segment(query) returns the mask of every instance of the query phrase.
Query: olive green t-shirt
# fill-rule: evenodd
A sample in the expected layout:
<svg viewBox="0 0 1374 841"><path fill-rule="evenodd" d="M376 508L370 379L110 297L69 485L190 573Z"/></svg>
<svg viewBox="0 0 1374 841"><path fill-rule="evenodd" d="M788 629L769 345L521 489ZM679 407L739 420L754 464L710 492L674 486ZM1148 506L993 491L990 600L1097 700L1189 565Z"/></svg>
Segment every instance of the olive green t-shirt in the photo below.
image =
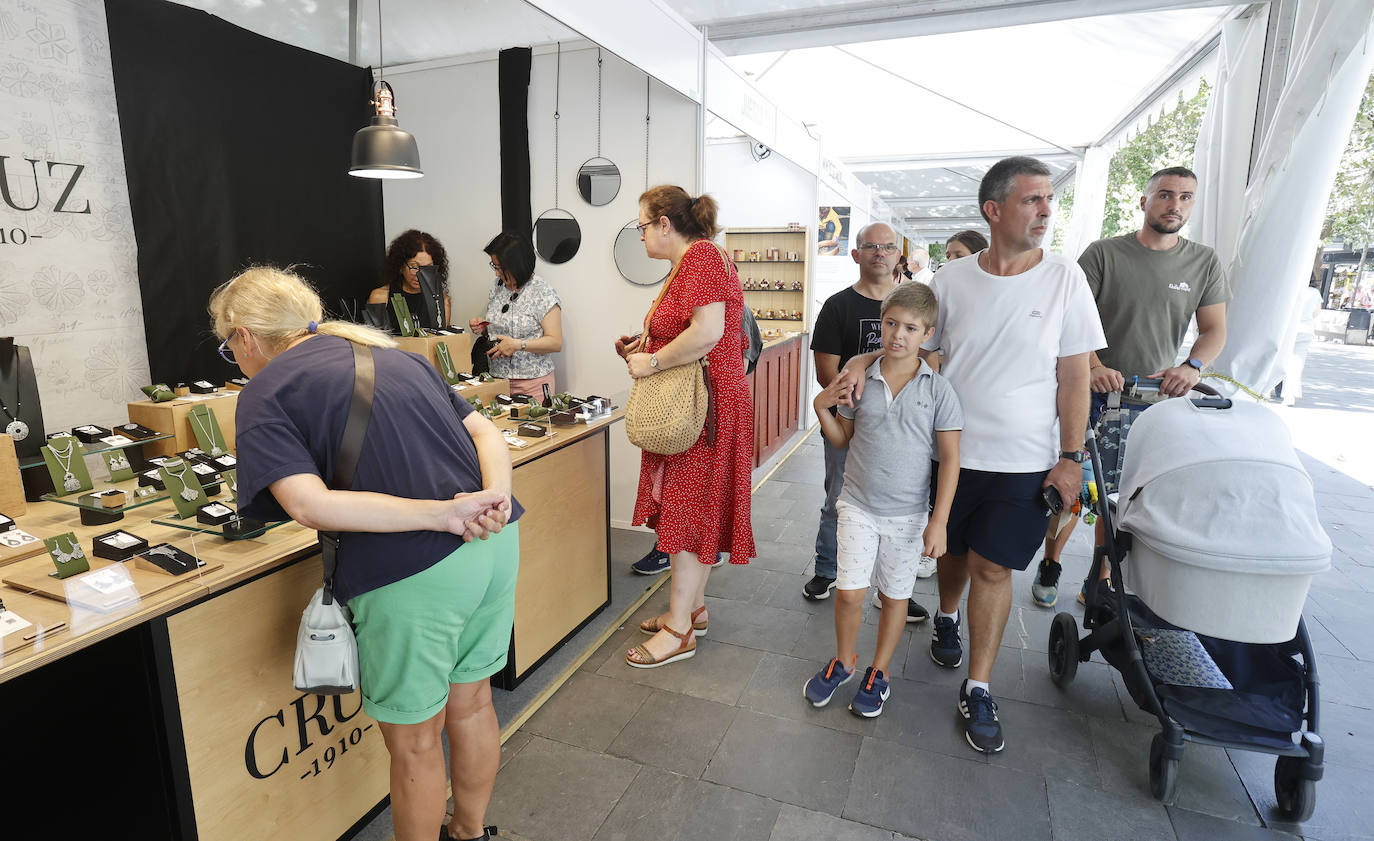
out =
<svg viewBox="0 0 1374 841"><path fill-rule="evenodd" d="M1098 308L1108 347L1097 352L1102 363L1127 375L1148 375L1173 365L1191 319L1198 308L1228 301L1231 294L1219 260L1211 248L1182 238L1170 251L1153 251L1140 244L1134 232L1122 236L1099 240L1090 244L1079 259Z"/></svg>

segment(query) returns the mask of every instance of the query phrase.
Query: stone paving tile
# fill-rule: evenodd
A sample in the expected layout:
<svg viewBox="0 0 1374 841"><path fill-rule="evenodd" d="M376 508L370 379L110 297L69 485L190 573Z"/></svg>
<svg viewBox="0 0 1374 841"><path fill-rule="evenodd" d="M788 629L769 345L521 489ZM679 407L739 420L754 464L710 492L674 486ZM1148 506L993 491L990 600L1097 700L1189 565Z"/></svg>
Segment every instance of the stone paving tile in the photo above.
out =
<svg viewBox="0 0 1374 841"><path fill-rule="evenodd" d="M985 764L989 761L987 757L974 751L966 741L964 721L957 711L957 695L928 683L897 679L892 682L892 697L885 705L883 714L876 719L876 727L871 735L875 738L970 761Z"/></svg>
<svg viewBox="0 0 1374 841"><path fill-rule="evenodd" d="M1312 841L1366 841L1374 837L1374 800L1372 796L1368 770L1332 763L1329 756L1325 765L1323 779L1316 784L1316 808L1312 818L1300 826L1284 823L1277 813L1273 788L1274 756L1241 751L1228 751L1266 826L1302 835Z"/></svg>
<svg viewBox="0 0 1374 841"><path fill-rule="evenodd" d="M789 803L839 816L849 792L851 780L856 780L855 764L861 737L782 718L741 710L735 719L705 773L703 779Z"/></svg>
<svg viewBox="0 0 1374 841"><path fill-rule="evenodd" d="M1008 747L1002 752L989 758L990 763L1031 773L1038 773L1051 780L1063 780L1084 786L1099 787L1094 744L1086 716L1066 710L1004 698L999 700L999 720L1003 726Z"/></svg>
<svg viewBox="0 0 1374 841"><path fill-rule="evenodd" d="M513 758L528 744L532 737L523 727L502 744L501 749L500 767L503 767Z"/></svg>
<svg viewBox="0 0 1374 841"><path fill-rule="evenodd" d="M606 752L608 748L653 692L650 688L616 680L596 674L578 671L520 730L597 752Z"/></svg>
<svg viewBox="0 0 1374 841"><path fill-rule="evenodd" d="M1374 772L1374 752L1369 749L1374 743L1374 716L1368 711L1323 699L1319 708L1319 732L1326 744L1325 762Z"/></svg>
<svg viewBox="0 0 1374 841"><path fill-rule="evenodd" d="M1355 659L1335 656L1322 656L1317 663L1320 682L1321 701L1339 703L1364 709L1374 709L1374 663Z"/></svg>
<svg viewBox="0 0 1374 841"><path fill-rule="evenodd" d="M892 841L894 833L887 830L788 805L783 805L769 841Z"/></svg>
<svg viewBox="0 0 1374 841"><path fill-rule="evenodd" d="M763 656L764 651L713 642L709 637L699 642L696 656L688 660L653 669L635 669L626 663L624 651L614 651L598 670L598 674L643 685L730 705L735 704Z"/></svg>
<svg viewBox="0 0 1374 841"><path fill-rule="evenodd" d="M714 641L781 653L790 652L811 618L809 613L709 597L705 600L709 614L709 638Z"/></svg>
<svg viewBox="0 0 1374 841"><path fill-rule="evenodd" d="M1175 831L1165 808L1157 802L1126 798L1049 777L1047 784L1051 824L1055 841L1101 841L1105 838L1138 841L1175 841Z"/></svg>
<svg viewBox="0 0 1374 841"><path fill-rule="evenodd" d="M498 774L492 800L487 812L487 822L513 831L532 839L567 839L571 841L589 841L621 799L641 769L634 763L534 736L529 743Z"/></svg>
<svg viewBox="0 0 1374 841"><path fill-rule="evenodd" d="M1167 807L1168 812L1178 841L1298 841L1297 837L1281 831L1225 819L1173 807Z"/></svg>
<svg viewBox="0 0 1374 841"><path fill-rule="evenodd" d="M843 818L892 829L909 836L942 841L988 841L992 839L1015 839L1019 841L1050 841L1051 831L1045 782L1042 777L975 761L959 759L874 738L865 738L843 813Z"/></svg>
<svg viewBox="0 0 1374 841"><path fill-rule="evenodd" d="M833 613L823 613L810 614L804 628L791 649L782 653L816 662L816 669L836 654L836 642ZM864 669L871 664L877 641L878 630L876 624L865 623L861 624L856 644L859 670ZM903 663L902 652L908 647L910 632L905 630L892 659L891 677L903 676Z"/></svg>
<svg viewBox="0 0 1374 841"><path fill-rule="evenodd" d="M822 665L823 661L806 659L771 653L764 656L739 701L739 707L757 712L850 733L865 735L872 734L883 717L872 719L856 716L847 710L847 706L857 688L861 673L838 691L827 706L819 709L814 707L804 698L803 689L806 682Z"/></svg>
<svg viewBox="0 0 1374 841"><path fill-rule="evenodd" d="M712 571L707 583L706 596L746 602L765 603L766 592L771 592L774 586L775 579L781 575L752 563L744 566L728 564Z"/></svg>
<svg viewBox="0 0 1374 841"><path fill-rule="evenodd" d="M648 766L653 766L695 778L700 776L736 715L737 708L683 695L655 690L618 734L605 752Z"/></svg>
<svg viewBox="0 0 1374 841"><path fill-rule="evenodd" d="M722 839L726 841L767 841L778 819L780 804L752 794L651 768L643 768L595 836L595 841L697 841L701 839ZM551 836L547 841L555 841L559 836Z"/></svg>

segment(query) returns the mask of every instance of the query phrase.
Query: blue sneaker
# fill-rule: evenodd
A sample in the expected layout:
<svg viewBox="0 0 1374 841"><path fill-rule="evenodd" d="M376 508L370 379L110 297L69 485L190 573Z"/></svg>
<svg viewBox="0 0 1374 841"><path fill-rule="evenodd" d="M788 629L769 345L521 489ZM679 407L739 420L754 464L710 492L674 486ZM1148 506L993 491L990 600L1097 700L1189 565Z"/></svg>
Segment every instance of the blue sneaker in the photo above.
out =
<svg viewBox="0 0 1374 841"><path fill-rule="evenodd" d="M634 572L645 575L656 575L668 571L670 567L670 557L667 553L661 552L656 545L641 559L633 564L631 568Z"/></svg>
<svg viewBox="0 0 1374 841"><path fill-rule="evenodd" d="M821 708L827 705L839 687L851 680L854 675L854 671L846 669L838 658L832 658L827 665L808 680L804 687L804 696L815 708Z"/></svg>
<svg viewBox="0 0 1374 841"><path fill-rule="evenodd" d="M871 718L876 717L881 714L884 703L890 695L889 679L879 670L869 667L866 671L864 678L858 691L850 703L849 710L859 716Z"/></svg>
<svg viewBox="0 0 1374 841"><path fill-rule="evenodd" d="M958 620L937 615L934 623L932 640L930 650L930 656L937 665L947 668L958 668L962 663L962 648Z"/></svg>
<svg viewBox="0 0 1374 841"><path fill-rule="evenodd" d="M970 692L966 690L967 682L960 685L958 711L968 722L966 729L966 741L976 750L983 753L997 753L1004 749L1004 740L1003 733L997 713L997 706L987 691L980 686Z"/></svg>

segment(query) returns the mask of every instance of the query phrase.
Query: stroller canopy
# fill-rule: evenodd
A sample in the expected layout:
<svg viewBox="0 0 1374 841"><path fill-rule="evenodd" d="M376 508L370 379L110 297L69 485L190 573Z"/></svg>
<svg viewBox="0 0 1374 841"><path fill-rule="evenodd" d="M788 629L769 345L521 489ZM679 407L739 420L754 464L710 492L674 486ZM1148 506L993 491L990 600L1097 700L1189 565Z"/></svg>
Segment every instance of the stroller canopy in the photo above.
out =
<svg viewBox="0 0 1374 841"><path fill-rule="evenodd" d="M1120 481L1120 527L1146 543L1152 551L1181 564L1246 575L1312 575L1329 568L1332 546L1317 517L1313 484L1294 451L1288 431L1279 416L1257 403L1237 402L1227 409L1202 408L1187 399L1167 399L1147 409L1132 424Z"/></svg>

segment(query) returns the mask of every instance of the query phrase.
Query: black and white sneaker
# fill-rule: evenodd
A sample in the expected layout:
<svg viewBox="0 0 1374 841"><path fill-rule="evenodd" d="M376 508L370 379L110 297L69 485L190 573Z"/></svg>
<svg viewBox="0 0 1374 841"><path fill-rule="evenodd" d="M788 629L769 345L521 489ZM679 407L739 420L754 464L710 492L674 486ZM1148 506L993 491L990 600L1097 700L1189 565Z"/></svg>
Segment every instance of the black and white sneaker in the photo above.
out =
<svg viewBox="0 0 1374 841"><path fill-rule="evenodd" d="M952 618L937 615L934 621L933 634L929 655L936 664L946 668L958 668L962 663L962 647L958 621Z"/></svg>
<svg viewBox="0 0 1374 841"><path fill-rule="evenodd" d="M997 713L997 706L987 691L981 687L974 688L971 692L967 692L967 680L960 685L958 709L961 715L968 723L966 727L966 739L972 748L983 753L996 753L1002 751L1005 745L1003 733Z"/></svg>
<svg viewBox="0 0 1374 841"><path fill-rule="evenodd" d="M914 599L908 599L906 622L909 624L917 624L926 621L930 615L927 609L926 609ZM875 608L882 609L883 606L881 593L875 587L872 598L872 603Z"/></svg>
<svg viewBox="0 0 1374 841"><path fill-rule="evenodd" d="M656 575L667 571L671 568L670 555L659 550L656 543L653 548L642 558L634 563L631 568L634 572L645 575Z"/></svg>
<svg viewBox="0 0 1374 841"><path fill-rule="evenodd" d="M823 576L815 575L803 586L803 595L807 600L818 601L825 600L830 597L830 591L836 587L836 579Z"/></svg>

